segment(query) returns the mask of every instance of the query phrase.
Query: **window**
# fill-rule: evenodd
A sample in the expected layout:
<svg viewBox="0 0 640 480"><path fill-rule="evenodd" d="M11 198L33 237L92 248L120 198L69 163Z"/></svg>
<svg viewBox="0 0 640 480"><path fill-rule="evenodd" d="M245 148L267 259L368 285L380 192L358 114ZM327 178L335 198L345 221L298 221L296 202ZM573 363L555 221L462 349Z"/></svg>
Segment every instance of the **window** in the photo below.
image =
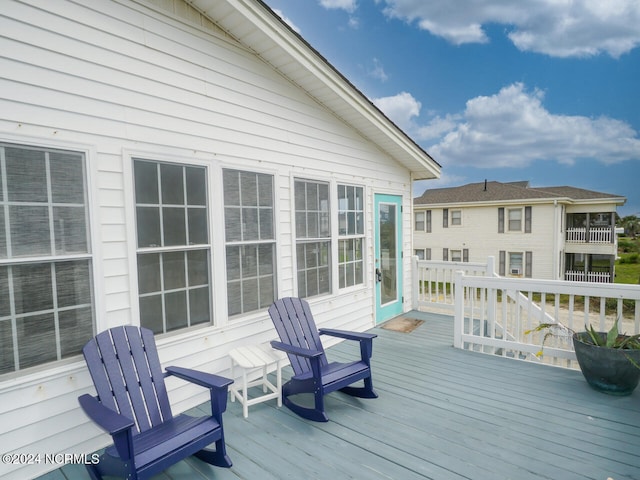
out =
<svg viewBox="0 0 640 480"><path fill-rule="evenodd" d="M330 292L331 288L330 262L331 258L331 240L329 184L304 180L296 180L294 188L295 206L296 240L298 295L303 298Z"/></svg>
<svg viewBox="0 0 640 480"><path fill-rule="evenodd" d="M364 193L363 187L346 185L338 185L338 222L339 226L338 237L338 254L339 288L343 288L361 284L364 282Z"/></svg>
<svg viewBox="0 0 640 480"><path fill-rule="evenodd" d="M229 316L265 308L272 304L276 297L276 259L274 217L274 192L272 175L225 169L223 173L226 251L227 293Z"/></svg>
<svg viewBox="0 0 640 480"><path fill-rule="evenodd" d="M134 159L134 172L137 238L137 256L140 320L141 325L159 334L200 324L211 322L210 303L210 253L206 177L206 169L201 167Z"/></svg>
<svg viewBox="0 0 640 480"><path fill-rule="evenodd" d="M462 250L456 250L452 249L451 251L450 249L450 260L454 262L461 262L462 260Z"/></svg>
<svg viewBox="0 0 640 480"><path fill-rule="evenodd" d="M425 222L426 212L422 211L417 211L414 215L414 230L418 232L422 232L425 231Z"/></svg>
<svg viewBox="0 0 640 480"><path fill-rule="evenodd" d="M462 214L461 210L452 210L451 213L451 225L454 226L461 226L462 224Z"/></svg>
<svg viewBox="0 0 640 480"><path fill-rule="evenodd" d="M508 230L513 232L514 231L522 231L522 209L518 208L519 209L508 209Z"/></svg>
<svg viewBox="0 0 640 480"><path fill-rule="evenodd" d="M92 263L90 245L85 156L78 152L0 144L0 374L12 372L66 358L79 354L83 345L93 336L93 308Z"/></svg>
<svg viewBox="0 0 640 480"><path fill-rule="evenodd" d="M509 274L512 275L519 276L523 274L523 256L522 252L509 252Z"/></svg>
<svg viewBox="0 0 640 480"><path fill-rule="evenodd" d="M425 248L423 249L414 249L414 255L418 257L418 260L431 260L431 248Z"/></svg>

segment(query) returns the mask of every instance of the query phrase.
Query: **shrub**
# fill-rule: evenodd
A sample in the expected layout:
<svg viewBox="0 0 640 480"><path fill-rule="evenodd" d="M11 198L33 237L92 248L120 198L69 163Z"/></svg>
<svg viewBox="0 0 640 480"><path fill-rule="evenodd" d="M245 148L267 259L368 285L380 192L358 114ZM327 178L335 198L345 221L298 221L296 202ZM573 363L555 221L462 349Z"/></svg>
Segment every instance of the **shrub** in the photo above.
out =
<svg viewBox="0 0 640 480"><path fill-rule="evenodd" d="M640 263L640 254L636 253L632 253L627 255L622 256L619 260L619 263L624 264L635 264Z"/></svg>
<svg viewBox="0 0 640 480"><path fill-rule="evenodd" d="M637 240L621 237L618 241L618 247L620 252L624 253L639 252L640 248Z"/></svg>

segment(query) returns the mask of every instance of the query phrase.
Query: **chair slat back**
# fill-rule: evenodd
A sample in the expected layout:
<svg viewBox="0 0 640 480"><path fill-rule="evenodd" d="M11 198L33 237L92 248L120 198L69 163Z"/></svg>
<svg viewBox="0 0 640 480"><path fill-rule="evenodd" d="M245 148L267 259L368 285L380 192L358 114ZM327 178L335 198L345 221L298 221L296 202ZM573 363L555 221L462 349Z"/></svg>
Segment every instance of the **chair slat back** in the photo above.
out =
<svg viewBox="0 0 640 480"><path fill-rule="evenodd" d="M291 297L287 297L278 300L271 305L269 313L282 343L323 352L321 359L321 364L326 365L327 361L316 325L308 303L303 299ZM303 357L288 355L292 367L296 375L308 372L311 368L309 360Z"/></svg>
<svg viewBox="0 0 640 480"><path fill-rule="evenodd" d="M172 417L168 396L152 330L130 326L120 326L102 332L87 343L83 349L83 353L100 400L103 404L135 421L140 433Z"/></svg>

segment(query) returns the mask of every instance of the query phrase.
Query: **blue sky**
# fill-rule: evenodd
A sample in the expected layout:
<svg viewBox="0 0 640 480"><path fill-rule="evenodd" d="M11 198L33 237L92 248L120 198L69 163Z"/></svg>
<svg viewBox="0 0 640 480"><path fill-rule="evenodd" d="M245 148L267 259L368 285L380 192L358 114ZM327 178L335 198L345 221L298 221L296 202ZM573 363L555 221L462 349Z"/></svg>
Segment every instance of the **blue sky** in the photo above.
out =
<svg viewBox="0 0 640 480"><path fill-rule="evenodd" d="M617 210L620 215L640 214L640 0L264 0L359 89L442 165L442 179L416 183L413 194L420 195L427 188L438 188L488 180L505 181L529 180L534 187L569 185L628 197L626 205Z"/></svg>

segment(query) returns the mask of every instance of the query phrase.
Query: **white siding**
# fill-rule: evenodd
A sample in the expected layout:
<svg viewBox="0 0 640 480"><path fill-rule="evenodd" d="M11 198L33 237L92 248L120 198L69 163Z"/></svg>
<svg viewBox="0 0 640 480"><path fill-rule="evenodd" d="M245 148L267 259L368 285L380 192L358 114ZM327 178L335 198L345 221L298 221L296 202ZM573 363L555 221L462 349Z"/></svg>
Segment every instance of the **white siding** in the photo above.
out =
<svg viewBox="0 0 640 480"><path fill-rule="evenodd" d="M449 224L447 228L443 228L443 208L432 208L432 233L416 232L414 239L414 248L432 248L432 260L441 261L443 249L455 250L469 249L469 262L486 262L488 256L494 256L497 262L499 251L514 252L533 251L533 278L553 279L557 266L558 248L553 246L554 238L557 246L561 234L559 225L560 213L555 214L556 207L552 204L531 204L524 203L505 205L505 233L498 233L498 205L465 207L451 205L447 206L450 215L452 210L462 210L462 225L456 226ZM524 229L524 206L532 206L532 233L508 232L506 211L510 208L523 208L522 224Z"/></svg>
<svg viewBox="0 0 640 480"><path fill-rule="evenodd" d="M189 8L182 13L198 23L193 26L137 3L100 0L40 2L4 1L0 26L0 140L87 150L93 201L91 206L98 331L119 324L137 323L137 289L131 155L208 165L209 173L212 224L220 225L221 168L230 167L275 173L279 224L277 230L279 296L295 294L295 272L291 185L295 176L364 185L367 196L367 228L366 279L365 287L340 295L310 300L320 325L362 330L373 326L373 194L379 192L403 195L405 212L410 211L411 186L409 172L377 149L298 88L239 45L233 43ZM89 452L109 442L77 407L77 395L94 390L81 360L54 368L0 379L0 452L30 453ZM227 320L223 249L219 243L222 235L213 228L215 326L159 338L161 360L224 374L228 369L227 351L242 342L268 341L276 335L265 312ZM207 399L202 390L172 383L171 395L180 411ZM8 480L35 476L58 466L39 464L18 470L16 466L0 465L0 476ZM409 305L411 221L406 212L404 228L405 266L405 305ZM180 2L170 2L173 8L183 8Z"/></svg>

